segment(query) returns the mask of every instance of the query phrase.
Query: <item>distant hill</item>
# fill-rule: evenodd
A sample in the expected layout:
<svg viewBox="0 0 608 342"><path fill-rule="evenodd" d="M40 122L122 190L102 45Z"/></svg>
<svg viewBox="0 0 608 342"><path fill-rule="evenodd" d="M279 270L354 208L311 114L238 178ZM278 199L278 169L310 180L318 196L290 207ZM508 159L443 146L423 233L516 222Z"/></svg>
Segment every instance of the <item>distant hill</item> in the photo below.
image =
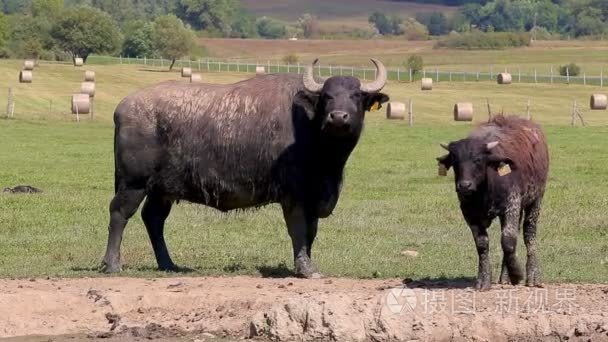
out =
<svg viewBox="0 0 608 342"><path fill-rule="evenodd" d="M363 20L366 22L370 14L375 11L406 16L412 16L419 12L428 12L432 11L453 12L457 10L457 7L443 5L413 2L394 1L382 0L241 0L243 6L258 16L268 16L287 21L294 21L304 13L310 13L317 16L321 21L343 21L351 23Z"/></svg>

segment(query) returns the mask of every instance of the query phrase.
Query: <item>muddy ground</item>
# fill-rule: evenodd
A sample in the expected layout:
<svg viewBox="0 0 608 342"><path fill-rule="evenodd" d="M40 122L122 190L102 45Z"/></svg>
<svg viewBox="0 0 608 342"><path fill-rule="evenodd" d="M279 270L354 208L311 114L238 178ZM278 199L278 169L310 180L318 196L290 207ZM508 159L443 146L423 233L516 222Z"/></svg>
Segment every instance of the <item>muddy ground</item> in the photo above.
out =
<svg viewBox="0 0 608 342"><path fill-rule="evenodd" d="M0 280L0 336L16 341L60 341L87 340L122 341L148 340L177 341L232 341L247 338L279 340L335 340L506 341L515 340L538 341L608 341L608 285L554 284L541 288L532 288L495 285L491 291L481 293L473 291L469 280L447 281L367 280L339 279L304 280L291 278L269 279L246 277L171 278L145 279L113 277L112 278Z"/></svg>

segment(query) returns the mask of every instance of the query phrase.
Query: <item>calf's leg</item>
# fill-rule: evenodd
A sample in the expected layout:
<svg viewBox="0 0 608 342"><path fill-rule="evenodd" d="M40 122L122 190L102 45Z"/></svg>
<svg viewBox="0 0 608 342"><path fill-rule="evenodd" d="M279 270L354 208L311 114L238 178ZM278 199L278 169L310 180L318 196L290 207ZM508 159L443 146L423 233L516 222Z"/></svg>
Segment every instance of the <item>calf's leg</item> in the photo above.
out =
<svg viewBox="0 0 608 342"><path fill-rule="evenodd" d="M172 206L172 202L168 200L163 199L162 196L153 195L149 195L146 200L142 209L142 218L147 230L154 252L157 262L159 270L166 271L176 271L177 267L173 262L169 254L164 237L164 227L165 221L169 214Z"/></svg>
<svg viewBox="0 0 608 342"><path fill-rule="evenodd" d="M541 286L540 277L540 273L537 256L536 243L537 224L540 213L542 199L538 199L525 209L524 224L524 240L527 250L526 275L526 286Z"/></svg>
<svg viewBox="0 0 608 342"><path fill-rule="evenodd" d="M134 215L145 196L145 189L134 189L126 187L119 189L110 204L110 215L109 232L106 252L102 264L102 271L108 273L114 273L121 271L120 247L125 226L130 218Z"/></svg>
<svg viewBox="0 0 608 342"><path fill-rule="evenodd" d="M516 256L517 240L521 214L521 202L519 196L510 196L508 199L508 204L504 214L500 216L502 236L501 237L501 242L503 253L503 275L505 267L508 273L509 279L512 285L516 285L520 283L523 278L523 273Z"/></svg>
<svg viewBox="0 0 608 342"><path fill-rule="evenodd" d="M478 274L475 286L477 290L484 291L490 289L492 280L489 253L489 239L487 229L490 224L489 222L471 221L467 220L468 223L473 235L479 259L478 270Z"/></svg>
<svg viewBox="0 0 608 342"><path fill-rule="evenodd" d="M306 278L322 278L323 276L311 260L311 249L317 230L318 218L307 215L303 207L299 206L295 206L283 205L283 213L292 242L294 257L295 271L297 275Z"/></svg>

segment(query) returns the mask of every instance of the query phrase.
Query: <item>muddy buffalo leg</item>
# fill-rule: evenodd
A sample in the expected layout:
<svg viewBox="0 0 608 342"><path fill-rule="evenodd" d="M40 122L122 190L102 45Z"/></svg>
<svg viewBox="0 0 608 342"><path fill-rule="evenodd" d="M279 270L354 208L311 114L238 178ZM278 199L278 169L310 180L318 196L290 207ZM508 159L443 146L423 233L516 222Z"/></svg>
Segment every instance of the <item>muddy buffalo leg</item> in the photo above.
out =
<svg viewBox="0 0 608 342"><path fill-rule="evenodd" d="M176 271L177 268L171 259L166 244L164 237L164 227L165 221L171 210L172 202L156 195L149 195L146 199L142 211L142 218L145 225L152 245L159 269L165 271Z"/></svg>

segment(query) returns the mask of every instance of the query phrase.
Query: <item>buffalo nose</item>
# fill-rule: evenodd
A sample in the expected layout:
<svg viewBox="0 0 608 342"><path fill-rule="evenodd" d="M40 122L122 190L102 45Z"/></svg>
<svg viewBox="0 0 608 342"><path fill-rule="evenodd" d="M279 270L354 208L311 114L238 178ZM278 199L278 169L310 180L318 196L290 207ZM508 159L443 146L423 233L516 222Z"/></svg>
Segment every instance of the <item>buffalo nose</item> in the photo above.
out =
<svg viewBox="0 0 608 342"><path fill-rule="evenodd" d="M346 124L347 123L348 123L349 114L345 112L339 111L334 111L329 114L329 122L335 125L341 126Z"/></svg>
<svg viewBox="0 0 608 342"><path fill-rule="evenodd" d="M459 182L458 183L458 189L462 191L466 191L471 190L472 186L472 182L470 181L461 181Z"/></svg>

